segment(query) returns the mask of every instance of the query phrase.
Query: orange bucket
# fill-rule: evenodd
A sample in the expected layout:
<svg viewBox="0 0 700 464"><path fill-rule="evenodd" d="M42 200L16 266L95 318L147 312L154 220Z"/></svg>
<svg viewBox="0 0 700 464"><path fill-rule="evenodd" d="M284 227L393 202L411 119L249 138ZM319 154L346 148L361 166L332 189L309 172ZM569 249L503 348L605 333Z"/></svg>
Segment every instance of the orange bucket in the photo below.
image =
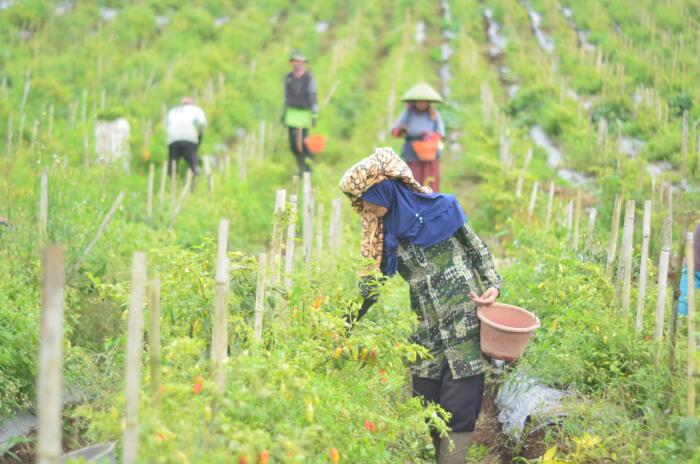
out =
<svg viewBox="0 0 700 464"><path fill-rule="evenodd" d="M305 144L309 151L314 154L318 154L322 152L325 148L326 141L326 137L322 135L310 135L305 140Z"/></svg>
<svg viewBox="0 0 700 464"><path fill-rule="evenodd" d="M410 142L417 156L420 161L432 161L436 159L439 148L439 140L418 140Z"/></svg>
<svg viewBox="0 0 700 464"><path fill-rule="evenodd" d="M495 303L488 306L478 307L477 316L481 322L480 333L481 351L488 356L506 361L513 361L521 357L524 352L530 337L535 330L540 327L540 322L534 314L522 308L505 304Z"/></svg>

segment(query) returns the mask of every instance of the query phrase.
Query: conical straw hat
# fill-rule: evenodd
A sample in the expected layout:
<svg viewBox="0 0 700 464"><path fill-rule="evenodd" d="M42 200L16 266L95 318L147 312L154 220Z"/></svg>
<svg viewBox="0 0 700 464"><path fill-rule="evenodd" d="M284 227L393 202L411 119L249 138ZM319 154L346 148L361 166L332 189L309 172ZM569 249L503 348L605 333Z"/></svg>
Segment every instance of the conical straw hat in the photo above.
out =
<svg viewBox="0 0 700 464"><path fill-rule="evenodd" d="M420 101L439 102L437 103L443 102L443 100L439 93L435 90L428 84L423 82L417 84L412 87L406 92L402 98L403 101Z"/></svg>

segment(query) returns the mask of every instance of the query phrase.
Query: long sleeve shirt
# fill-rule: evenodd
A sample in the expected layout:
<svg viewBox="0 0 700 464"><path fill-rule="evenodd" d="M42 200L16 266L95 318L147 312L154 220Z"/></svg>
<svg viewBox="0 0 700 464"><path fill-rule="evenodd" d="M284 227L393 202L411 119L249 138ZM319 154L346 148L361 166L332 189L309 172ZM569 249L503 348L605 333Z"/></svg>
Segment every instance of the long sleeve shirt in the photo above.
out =
<svg viewBox="0 0 700 464"><path fill-rule="evenodd" d="M484 371L487 364L480 350L479 323L476 314L477 305L467 296L470 291L480 294L483 290L479 281L486 287L500 288L501 278L495 268L492 256L486 245L475 233L469 224L465 225L450 238L432 246L423 248L409 243L401 243L398 254L398 273L409 283L411 308L417 314L420 326L412 336L412 341L428 349L435 359L420 360L411 366L413 374L419 377L439 379L442 362L446 359L455 379L476 375Z"/></svg>
<svg viewBox="0 0 700 464"><path fill-rule="evenodd" d="M418 111L411 107L407 107L402 113L396 121L393 128L401 128L406 131L405 142L402 149L401 156L406 162L417 162L418 158L411 145L411 142L422 138L425 133L431 133L438 132L444 139L445 135L445 126L442 118L439 112L433 109L435 116L434 120L430 115L429 111Z"/></svg>

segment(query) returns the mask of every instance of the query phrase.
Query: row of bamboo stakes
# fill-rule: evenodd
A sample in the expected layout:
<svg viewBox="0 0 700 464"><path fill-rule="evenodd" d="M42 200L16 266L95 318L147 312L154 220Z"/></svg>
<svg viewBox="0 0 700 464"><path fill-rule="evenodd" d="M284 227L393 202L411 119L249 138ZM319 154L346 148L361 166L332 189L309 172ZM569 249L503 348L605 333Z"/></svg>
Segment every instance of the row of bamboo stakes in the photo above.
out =
<svg viewBox="0 0 700 464"><path fill-rule="evenodd" d="M63 291L65 284L65 248L60 245L46 245L42 254L44 270L38 381L38 396L39 424L37 446L37 463L54 464L61 462L62 448L62 402ZM151 399L156 405L159 400L161 379L160 358L160 281L157 277L148 281L145 252L135 252L132 259L131 292L127 328L127 342L125 368L125 426L123 434L122 463L129 464L135 462L138 455L139 424L138 420L143 346L144 318L143 311L147 296L150 313L148 336ZM286 190L278 190L275 197L274 220L271 251L259 253L253 328L254 343L259 344L262 340L266 286L280 280L281 263L284 255L284 283L287 288L291 286L294 266L297 220L297 194L292 194L286 202ZM225 366L228 355L228 309L229 275L228 245L229 221L222 219L219 224L216 258L215 287L211 354L212 378L219 392L223 392L226 384ZM314 227L316 232L315 241L315 255L319 261L324 251L324 205L320 204L314 217L314 192L311 185L311 178L308 173L303 176L303 259L306 266L311 262ZM328 245L330 250L337 250L340 246L342 223L341 199L333 199L328 231ZM41 219L47 214L48 194L48 178L45 170L42 175L40 199ZM98 240L123 199L123 191L105 219L88 249ZM152 164L149 174L147 210L152 210L154 168ZM45 237L46 220L42 220L40 226ZM182 191L189 191L191 175ZM298 177L292 183L298 188Z"/></svg>
<svg viewBox="0 0 700 464"><path fill-rule="evenodd" d="M617 194L614 201L613 215L610 240L607 249L605 272L608 279L613 281L613 272L616 261L618 265L616 282L620 291L620 314L627 319L631 306L632 275L634 268L633 259L636 204L634 200L625 201L621 242L618 238L623 208L623 197ZM665 188L668 194L667 213L664 218L661 234L662 242L658 263L658 293L656 298L654 331L653 338L656 344L656 363L661 362L666 315L669 270L672 253L672 233L673 187L669 185ZM688 273L688 298L687 369L688 392L687 399L687 415L695 418L695 340L695 299L693 233L684 230L681 239L685 246L680 248L676 272L680 274L683 254L685 254ZM652 200L646 200L643 205L642 236L635 323L635 332L638 337L642 335L648 277L649 248L651 236ZM574 251L579 252L582 191L577 189L576 198L568 202L564 221L567 233L566 238L567 243L571 243ZM586 229L586 240L584 250L589 253L593 251L593 242L597 212L596 207L590 207ZM677 308L673 307L670 331L670 339L671 353L669 362L672 371L675 360L675 339ZM545 221L545 227L549 228L551 224L555 190L554 182L550 182ZM537 202L540 182L535 181L532 187L527 213L528 219L533 216ZM525 161L525 167L516 184L516 197L522 197L523 179L529 160L529 155ZM659 203L664 202L663 187L660 191ZM620 242L620 256L618 257L618 242ZM678 280L673 285L678 286Z"/></svg>

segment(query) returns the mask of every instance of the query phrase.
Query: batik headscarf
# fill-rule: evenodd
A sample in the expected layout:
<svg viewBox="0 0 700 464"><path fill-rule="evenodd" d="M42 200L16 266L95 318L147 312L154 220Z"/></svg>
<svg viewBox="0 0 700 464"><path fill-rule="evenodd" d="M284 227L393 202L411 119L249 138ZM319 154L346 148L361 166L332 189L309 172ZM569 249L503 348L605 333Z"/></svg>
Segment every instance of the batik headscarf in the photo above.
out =
<svg viewBox="0 0 700 464"><path fill-rule="evenodd" d="M368 189L381 182L388 179L395 179L404 183L410 190L420 193L433 193L429 187L422 186L415 180L408 165L389 147L376 148L373 154L357 163L345 172L341 179L339 187L349 198L354 209L362 216L363 237L361 253L362 257L372 259L376 264L376 270L378 270L382 259L384 242L383 225L382 220L364 210L361 197Z"/></svg>

